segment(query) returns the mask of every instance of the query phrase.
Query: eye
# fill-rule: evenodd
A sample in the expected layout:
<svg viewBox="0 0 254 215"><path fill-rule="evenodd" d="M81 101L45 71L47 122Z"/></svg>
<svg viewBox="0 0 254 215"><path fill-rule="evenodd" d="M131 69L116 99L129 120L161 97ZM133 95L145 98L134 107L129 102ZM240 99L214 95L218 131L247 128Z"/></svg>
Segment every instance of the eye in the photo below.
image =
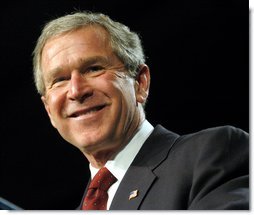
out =
<svg viewBox="0 0 254 215"><path fill-rule="evenodd" d="M58 77L54 79L52 83L52 85L53 85L60 82L67 80L67 78L65 77Z"/></svg>
<svg viewBox="0 0 254 215"><path fill-rule="evenodd" d="M104 69L102 66L96 65L95 66L91 66L87 68L87 72L95 72L100 71Z"/></svg>

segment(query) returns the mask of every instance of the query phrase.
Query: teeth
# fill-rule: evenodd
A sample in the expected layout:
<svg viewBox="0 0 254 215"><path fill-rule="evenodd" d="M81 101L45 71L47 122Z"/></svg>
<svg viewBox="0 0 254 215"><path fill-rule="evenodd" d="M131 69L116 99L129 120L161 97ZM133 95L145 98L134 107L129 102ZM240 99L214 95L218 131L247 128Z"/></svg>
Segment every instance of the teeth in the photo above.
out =
<svg viewBox="0 0 254 215"><path fill-rule="evenodd" d="M89 111L84 114L87 114L98 111L100 109L96 108L93 108L95 109L92 109Z"/></svg>
<svg viewBox="0 0 254 215"><path fill-rule="evenodd" d="M101 110L104 106L103 104L102 106L98 106L93 108L86 112L77 114L74 114L73 117L77 117L83 115L89 114L93 112L95 112Z"/></svg>

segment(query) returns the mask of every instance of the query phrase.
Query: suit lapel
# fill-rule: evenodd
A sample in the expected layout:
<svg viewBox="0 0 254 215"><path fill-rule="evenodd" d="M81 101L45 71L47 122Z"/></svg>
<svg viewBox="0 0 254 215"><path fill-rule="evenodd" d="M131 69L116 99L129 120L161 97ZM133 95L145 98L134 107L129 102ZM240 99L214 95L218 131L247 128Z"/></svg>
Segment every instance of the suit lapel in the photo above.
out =
<svg viewBox="0 0 254 215"><path fill-rule="evenodd" d="M152 183L155 180L156 176L152 173L150 169L142 167L135 166L131 166L126 175L122 181L117 191L113 201L111 205L110 210L120 209L123 210L127 209L129 210L133 210L137 209ZM134 173L135 177L132 177ZM130 200L131 194L133 198L131 198ZM145 178L146 180L143 179Z"/></svg>
<svg viewBox="0 0 254 215"><path fill-rule="evenodd" d="M157 176L155 175L153 171L167 156L172 146L175 141L179 136L176 134L168 131L161 126L156 126L154 130L150 136L146 141L126 173L122 181L119 186L111 205L110 210L134 210L138 209L142 201L152 185ZM133 198L129 199L131 192Z"/></svg>

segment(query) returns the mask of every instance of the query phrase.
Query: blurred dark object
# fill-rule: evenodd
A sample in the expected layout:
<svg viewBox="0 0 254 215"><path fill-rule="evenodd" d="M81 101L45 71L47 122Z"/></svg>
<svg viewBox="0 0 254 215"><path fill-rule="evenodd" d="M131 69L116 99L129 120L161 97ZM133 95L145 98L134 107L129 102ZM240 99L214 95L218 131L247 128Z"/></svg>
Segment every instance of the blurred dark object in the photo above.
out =
<svg viewBox="0 0 254 215"><path fill-rule="evenodd" d="M23 210L23 209L12 203L5 199L1 197L0 198L0 210Z"/></svg>

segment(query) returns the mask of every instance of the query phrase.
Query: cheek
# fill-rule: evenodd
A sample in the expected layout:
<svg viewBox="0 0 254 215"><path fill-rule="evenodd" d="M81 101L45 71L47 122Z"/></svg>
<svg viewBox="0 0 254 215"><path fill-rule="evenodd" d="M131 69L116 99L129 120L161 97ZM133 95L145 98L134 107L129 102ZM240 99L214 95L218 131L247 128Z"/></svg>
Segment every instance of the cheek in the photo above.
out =
<svg viewBox="0 0 254 215"><path fill-rule="evenodd" d="M132 118L131 115L133 115L135 110L134 110L136 105L135 92L133 82L133 80L131 79L119 77L115 75L105 75L102 79L97 79L93 86L98 90L102 92L112 103L111 116L110 114L111 119L119 120L122 122L126 121L124 119Z"/></svg>
<svg viewBox="0 0 254 215"><path fill-rule="evenodd" d="M94 88L94 90L100 91L102 93L107 97L110 99L114 99L119 94L119 90L118 81L114 79L114 77L110 74L105 74L95 80L92 84L92 85Z"/></svg>
<svg viewBox="0 0 254 215"><path fill-rule="evenodd" d="M59 117L59 116L61 113L64 102L64 100L63 96L62 96L58 94L51 94L48 98L48 103L52 117L55 118Z"/></svg>
<svg viewBox="0 0 254 215"><path fill-rule="evenodd" d="M117 101L115 102L117 103L115 112L119 114L118 117L120 117L120 122L124 124L128 127L129 123L128 121L133 119L133 117L135 113L136 102L135 97L135 92L131 84L127 82L122 82L124 83L117 83L116 91L115 93Z"/></svg>
<svg viewBox="0 0 254 215"><path fill-rule="evenodd" d="M135 91L134 87L133 82L132 80L127 80L122 82L121 81L118 85L120 94L121 94L122 98L122 100L126 102L128 106L132 106L134 105L135 107L136 100Z"/></svg>
<svg viewBox="0 0 254 215"><path fill-rule="evenodd" d="M109 96L113 99L117 100L125 105L128 105L133 103L134 102L135 104L135 93L134 88L130 81L123 79L118 79L114 80L108 80L108 81L104 86L105 92L107 92ZM103 87L103 83L102 82L99 86Z"/></svg>

